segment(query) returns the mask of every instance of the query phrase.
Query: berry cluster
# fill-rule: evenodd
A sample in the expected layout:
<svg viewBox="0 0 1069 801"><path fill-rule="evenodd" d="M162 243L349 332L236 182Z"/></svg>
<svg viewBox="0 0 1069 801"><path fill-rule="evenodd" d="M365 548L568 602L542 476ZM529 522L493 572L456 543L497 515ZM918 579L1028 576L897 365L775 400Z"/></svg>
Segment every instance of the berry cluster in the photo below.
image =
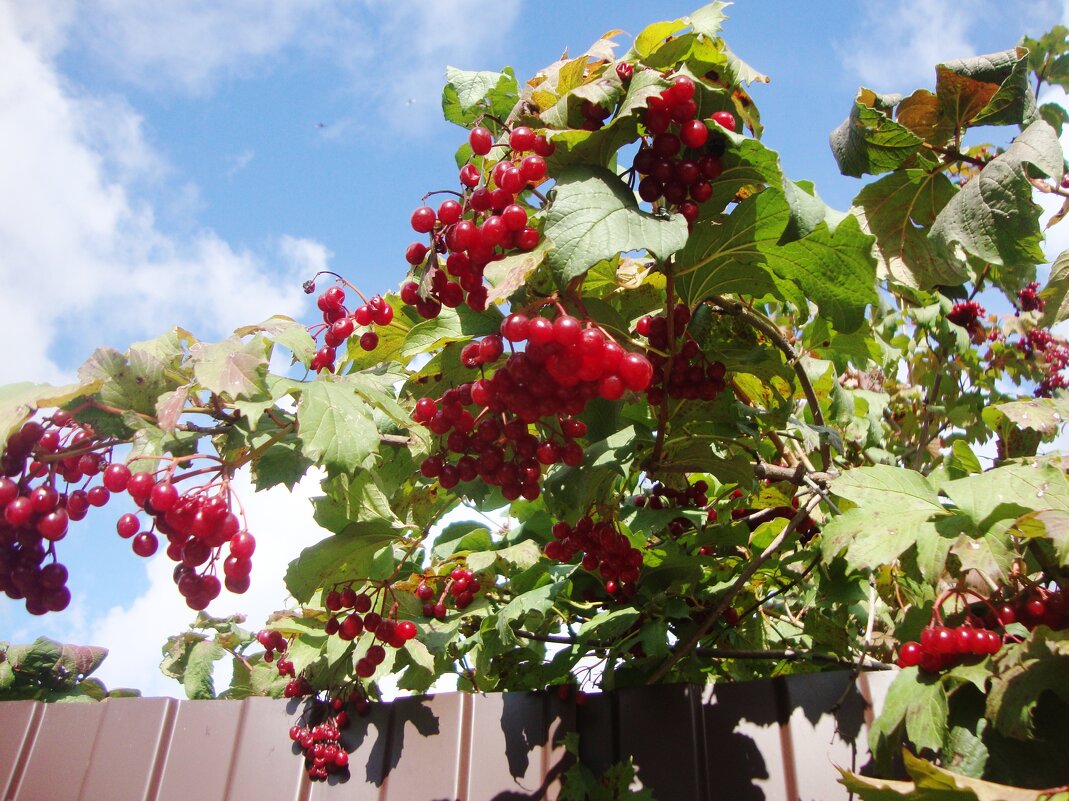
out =
<svg viewBox="0 0 1069 801"><path fill-rule="evenodd" d="M562 312L553 320L539 316L529 318L523 313L510 314L501 325L502 336L490 336L466 346L461 355L466 365L484 369L503 355L503 339L512 344L526 342L525 350L511 353L489 378L484 377L447 391L437 400L427 397L419 399L411 417L442 438L443 448L422 462L421 473L428 478L436 478L445 490L476 478L500 489L507 500L538 498L542 467L560 463L574 466L582 463L583 449L575 440L586 434L586 424L575 418L595 396L616 401L628 390L643 391L648 387L654 369L644 355L627 352L595 326ZM541 439L529 430L537 422L542 430Z"/></svg>
<svg viewBox="0 0 1069 801"><path fill-rule="evenodd" d="M689 306L678 303L673 310L672 328L676 342L670 345L668 320L665 315L647 316L640 318L636 325L635 333L647 338L650 348L647 355L654 368L654 375L646 395L651 405L660 405L667 397L679 399L713 401L726 387L724 365L718 361L708 361L699 344L686 329L691 316ZM670 368L666 372L665 368L670 362ZM673 355L662 355L665 351Z"/></svg>
<svg viewBox="0 0 1069 801"><path fill-rule="evenodd" d="M436 577L422 577L414 593L423 603L423 616L444 621L448 610L447 602L450 598L456 610L465 610L473 601L480 588L479 582L472 571L461 567L455 567L448 575L439 592L430 584Z"/></svg>
<svg viewBox="0 0 1069 801"><path fill-rule="evenodd" d="M341 699L333 699L326 702L320 702L324 708L325 714L323 722L313 725L296 724L290 728L289 736L304 756L307 774L311 780L326 780L329 775L348 771L349 755L340 741L341 730L347 727L348 721Z"/></svg>
<svg viewBox="0 0 1069 801"><path fill-rule="evenodd" d="M977 344L984 341L986 337L983 321L986 311L977 301L970 300L955 303L947 316L948 321L964 328L968 331L973 342Z"/></svg>
<svg viewBox="0 0 1069 801"><path fill-rule="evenodd" d="M544 548L545 557L562 562L569 562L582 553L581 566L587 571L600 575L605 583L605 589L611 596L619 592L627 598L633 591L633 583L638 579L643 557L641 551L633 547L629 539L615 528L612 522L602 520L596 523L588 515L579 519L574 527L563 521L556 522L551 529L553 538Z"/></svg>
<svg viewBox="0 0 1069 801"><path fill-rule="evenodd" d="M675 507L684 508L704 508L709 502L706 494L709 488L708 483L703 480L699 480L683 489L676 489L657 482L652 486L649 493L635 496L632 503L637 507L645 507L656 510Z"/></svg>
<svg viewBox="0 0 1069 801"><path fill-rule="evenodd" d="M1053 630L1069 629L1069 602L1058 589L1050 590L1040 587L1030 587L1015 597L1007 599L993 599L979 612L988 626L1005 626L1014 623L1020 623L1030 630L1042 624Z"/></svg>
<svg viewBox="0 0 1069 801"><path fill-rule="evenodd" d="M642 200L652 203L664 201L667 206L673 207L692 224L699 216L701 204L709 200L713 192L711 182L721 174L722 167L719 156L723 143L720 137L710 141L710 131L705 120L696 119L698 108L695 98L696 84L686 75L677 75L661 94L650 97L643 121L647 132L651 138L649 142L644 141L633 162L633 168L642 177L638 185L638 193ZM735 116L727 111L717 111L709 119L726 130L734 131L736 126Z"/></svg>
<svg viewBox="0 0 1069 801"><path fill-rule="evenodd" d="M405 258L412 267L420 269L420 281L406 281L401 290L402 300L427 320L436 317L443 306L454 308L465 302L472 309L481 311L486 308L488 292L482 280L486 265L513 252L527 252L536 248L542 236L532 224L526 208L516 202L518 194L544 182L547 177L546 157L554 151L553 144L526 126L512 128L506 144L495 146L492 132L480 125L470 132L469 141L473 154L485 166L493 149L499 146L508 150L486 175L472 159L461 169L459 177L464 190L435 208L425 205L412 212L411 226L417 233L429 235L430 243L414 242L407 247Z"/></svg>
<svg viewBox="0 0 1069 801"><path fill-rule="evenodd" d="M385 661L386 651L382 643L399 650L419 634L416 625L410 620L397 621L397 603L393 604L388 613L385 607L386 601L385 592L381 596L381 606L378 612L372 610L376 603L378 594L358 593L350 585L340 590L335 588L327 592L324 598L324 607L332 613L325 626L325 632L329 635L336 635L344 641L354 641L366 632L372 636L372 642L364 656L357 660L355 668L357 676L366 679L373 675L377 667Z"/></svg>
<svg viewBox="0 0 1069 801"><path fill-rule="evenodd" d="M124 465L112 464L104 472L104 485L113 492L126 491L134 501L153 521L150 530L143 530L138 515L128 513L119 518L116 527L120 537L132 539L135 553L147 557L155 553L158 547L157 531L168 539L166 554L176 565L172 578L190 609L203 610L219 595L223 585L216 575L216 563L222 556L223 545L228 547L228 555L222 563L226 590L239 595L249 589L256 540L246 529L238 513L233 512L236 502L223 466L208 468L207 473L216 477L202 485L191 487L181 494L175 483L186 477L174 478L174 470L180 459L174 459L170 465L154 473L144 472L133 473Z"/></svg>
<svg viewBox="0 0 1069 801"><path fill-rule="evenodd" d="M953 667L965 658L972 656L986 656L998 653L1002 645L1002 638L997 632L968 624L957 626L930 625L922 631L920 642L908 641L901 645L897 662L900 667L909 667L917 665L925 672L934 673Z"/></svg>
<svg viewBox="0 0 1069 801"><path fill-rule="evenodd" d="M326 371L333 372L335 368L336 349L346 341L358 327L365 329L359 338L359 346L365 351L373 351L378 345L379 337L375 326L386 327L393 321L394 309L379 295L375 295L351 312L345 307L345 290L336 285L328 288L317 299L317 306L323 314L323 323L310 329L313 336L318 337L321 332L324 336L324 345L315 353L310 368L317 372ZM306 292L314 292L314 284L310 282L305 285Z"/></svg>
<svg viewBox="0 0 1069 801"><path fill-rule="evenodd" d="M1045 374L1038 384L1034 392L1037 397L1050 397L1057 390L1069 387L1069 375L1065 372L1069 364L1069 348L1064 341L1057 340L1047 329L1031 329L1017 342L1017 346L1026 356L1034 357L1037 352L1042 353L1045 366Z"/></svg>
<svg viewBox="0 0 1069 801"><path fill-rule="evenodd" d="M111 498L110 488L89 484L109 465L110 446L89 427L74 420L66 411L58 410L42 422L29 420L9 436L0 459L0 590L13 600L24 599L27 611L36 615L65 610L72 597L67 586L68 569L56 559L56 543L66 536L70 522L84 519L91 507L103 507Z"/></svg>
<svg viewBox="0 0 1069 801"><path fill-rule="evenodd" d="M1018 312L1043 311L1046 302L1038 295L1039 282L1031 282L1017 293L1018 305Z"/></svg>

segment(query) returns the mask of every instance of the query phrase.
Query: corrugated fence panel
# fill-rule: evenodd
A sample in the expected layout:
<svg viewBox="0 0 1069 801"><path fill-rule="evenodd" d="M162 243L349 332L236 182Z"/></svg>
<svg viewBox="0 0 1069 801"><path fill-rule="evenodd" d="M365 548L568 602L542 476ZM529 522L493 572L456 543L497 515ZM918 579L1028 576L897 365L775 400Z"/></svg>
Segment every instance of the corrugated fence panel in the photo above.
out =
<svg viewBox="0 0 1069 801"><path fill-rule="evenodd" d="M142 801L155 793L154 785L158 780L158 755L166 751L175 708L179 703L171 698L116 698L103 705L104 713L80 796L80 801Z"/></svg>
<svg viewBox="0 0 1069 801"><path fill-rule="evenodd" d="M866 734L873 715L866 698L881 703L894 673L866 674L855 684L846 673L803 674L770 681L709 686L670 685L634 688L588 696L585 704L558 700L556 693L513 693L487 696L455 694L410 698L373 706L367 718L356 717L341 739L350 755L349 774L312 784L288 731L302 713L299 702L256 698L238 702L116 698L103 703L45 705L29 702L0 703L0 786L4 801L239 801L252 798L285 801L555 801L561 792L560 777L574 759L563 747L566 734L579 732L580 757L595 773L630 756L641 782L660 801L834 801L849 798L837 780L836 766L858 769L867 762Z"/></svg>
<svg viewBox="0 0 1069 801"><path fill-rule="evenodd" d="M181 701L178 705L169 746L159 757L162 766L158 801L189 801L189 777L197 778L197 801L224 801L235 747L238 740L244 706L241 702L195 701Z"/></svg>
<svg viewBox="0 0 1069 801"><path fill-rule="evenodd" d="M13 797L19 801L74 801L79 798L98 736L98 732L107 704L91 703L47 704L43 711L40 724L29 751L25 756L25 771L18 782Z"/></svg>
<svg viewBox="0 0 1069 801"><path fill-rule="evenodd" d="M32 744L43 707L42 705L29 701L16 701L3 704L0 708L0 791L5 800L13 797L14 784L21 775L25 767L25 755Z"/></svg>

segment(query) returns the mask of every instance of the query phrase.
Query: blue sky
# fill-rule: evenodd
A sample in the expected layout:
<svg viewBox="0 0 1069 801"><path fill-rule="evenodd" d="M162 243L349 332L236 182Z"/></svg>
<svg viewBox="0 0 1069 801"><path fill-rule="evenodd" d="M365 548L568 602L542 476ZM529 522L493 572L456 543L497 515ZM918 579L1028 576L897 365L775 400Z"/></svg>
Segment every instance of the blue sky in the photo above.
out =
<svg viewBox="0 0 1069 801"><path fill-rule="evenodd" d="M369 0L169 0L164 4L125 0L0 0L0 330L7 345L0 354L0 381L66 381L96 345L123 346L180 324L207 340L279 312L311 321L311 307L299 284L318 269L330 267L372 292L395 288L403 277L409 215L425 192L456 184L452 153L465 135L440 119L439 104L443 68L498 69L509 63L523 80L568 49L577 54L608 30L622 28L622 49L645 24L690 12L691 2L523 2L519 0L376 3ZM810 2L743 0L730 8L723 34L734 51L773 80L752 90L766 125L765 143L780 151L788 176L813 180L826 202L846 209L859 184L838 175L827 145L828 133L845 118L858 85L901 93L932 84L937 61L1011 48L1022 33L1036 35L1069 18L1067 2L1010 0ZM121 511L110 506L74 528L59 550L72 572L73 607L47 619L30 619L17 603L0 597L0 639L27 640L39 633L113 649L101 675L110 684L135 685L155 694L181 692L154 671L165 636L192 619L170 582L168 560L139 561L114 533L113 522ZM280 577L287 560L318 537L305 500L313 487L249 499L259 544L251 594L243 600L224 596L210 611L248 610L256 617L285 603Z"/></svg>

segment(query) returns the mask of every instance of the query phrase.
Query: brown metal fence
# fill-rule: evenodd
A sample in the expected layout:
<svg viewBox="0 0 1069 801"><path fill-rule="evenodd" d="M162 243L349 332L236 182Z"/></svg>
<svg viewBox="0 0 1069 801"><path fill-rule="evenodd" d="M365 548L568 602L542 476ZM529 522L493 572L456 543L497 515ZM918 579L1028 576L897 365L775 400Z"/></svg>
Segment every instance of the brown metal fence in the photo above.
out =
<svg viewBox="0 0 1069 801"><path fill-rule="evenodd" d="M567 732L579 733L580 758L596 772L632 756L640 779L658 801L798 801L847 799L834 767L859 768L867 761L865 740L873 703L878 707L892 676L864 673L855 684L845 673L822 673L757 682L705 686L665 685L589 696L583 706L560 701L554 693L450 694L409 698L375 706L367 718L357 718L341 740L350 752L350 777L311 784L287 732L299 710L297 702L256 698L238 702L115 698L102 703L44 704L29 701L0 703L0 788L4 801L514 801L559 797L561 776L573 760L561 744Z"/></svg>

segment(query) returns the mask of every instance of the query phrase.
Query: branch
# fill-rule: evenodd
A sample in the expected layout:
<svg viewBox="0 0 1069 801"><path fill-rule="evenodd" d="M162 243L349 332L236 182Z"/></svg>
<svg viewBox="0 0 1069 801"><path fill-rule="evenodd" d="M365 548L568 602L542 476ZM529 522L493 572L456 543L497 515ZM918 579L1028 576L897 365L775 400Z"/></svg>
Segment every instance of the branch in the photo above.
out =
<svg viewBox="0 0 1069 801"><path fill-rule="evenodd" d="M720 619L733 600L745 587L749 580L765 562L769 560L809 514L820 502L819 496L815 496L810 502L802 506L783 530L756 559L749 563L733 584L720 599L711 613L688 640L676 648L671 655L647 680L647 684L659 683L678 661L691 652Z"/></svg>
<svg viewBox="0 0 1069 801"><path fill-rule="evenodd" d="M786 481L800 486L806 483L808 479L822 486L828 485L838 474L834 472L809 472L801 462L794 467L785 467L764 462L759 462L754 465L755 476L759 479L769 479L775 481Z"/></svg>
<svg viewBox="0 0 1069 801"><path fill-rule="evenodd" d="M766 336L779 349L786 355L789 363L795 372L812 413L814 424L823 428L826 424L813 386L800 361L800 356L775 323L763 315L756 312L740 302L717 295L713 295L707 300L725 313L739 318ZM830 446L825 436L820 436L820 450L823 468L827 470L831 466Z"/></svg>

